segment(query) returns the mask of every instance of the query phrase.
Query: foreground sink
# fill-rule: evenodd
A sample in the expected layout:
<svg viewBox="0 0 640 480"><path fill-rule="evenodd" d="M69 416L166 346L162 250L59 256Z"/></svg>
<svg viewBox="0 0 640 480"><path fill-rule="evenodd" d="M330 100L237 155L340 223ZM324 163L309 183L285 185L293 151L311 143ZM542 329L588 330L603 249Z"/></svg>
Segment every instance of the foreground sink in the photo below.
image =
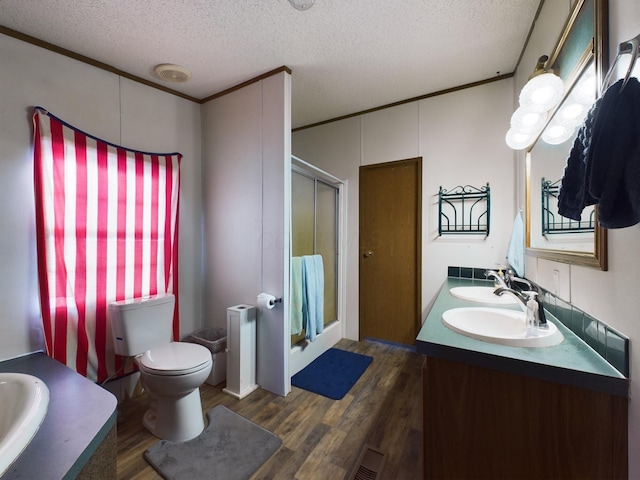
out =
<svg viewBox="0 0 640 480"><path fill-rule="evenodd" d="M18 373L0 373L0 477L18 457L30 442L41 425L47 410L49 402L49 389L41 380L31 375Z"/></svg>
<svg viewBox="0 0 640 480"><path fill-rule="evenodd" d="M549 329L537 329L536 336L525 336L525 312L496 308L474 307L472 308L455 308L444 312L442 316L443 323L452 330L466 336L491 343L520 347L545 347L560 344L564 339L562 334L553 323L548 322Z"/></svg>
<svg viewBox="0 0 640 480"><path fill-rule="evenodd" d="M511 295L504 295L499 296L494 294L495 287L469 286L465 286L461 287L455 287L450 289L450 294L455 297L460 299L489 304L512 305L517 304L517 300Z"/></svg>

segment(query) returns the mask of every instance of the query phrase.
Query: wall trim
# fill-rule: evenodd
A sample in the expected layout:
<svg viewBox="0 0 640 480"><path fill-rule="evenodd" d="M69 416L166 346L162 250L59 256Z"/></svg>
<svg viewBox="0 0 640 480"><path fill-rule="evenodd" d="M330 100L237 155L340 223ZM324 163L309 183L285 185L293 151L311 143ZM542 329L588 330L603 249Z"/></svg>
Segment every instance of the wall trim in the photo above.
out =
<svg viewBox="0 0 640 480"><path fill-rule="evenodd" d="M29 35L0 25L0 33L65 56L93 66L156 89L163 91L199 104L203 104L228 94L269 77L284 72L292 75L292 70L284 65L217 93L203 98L194 97L126 72L110 65L64 48ZM385 109L437 96L475 87L501 80L514 77L515 71L507 74L498 75L492 78L466 84L438 91L357 112L292 129L294 132Z"/></svg>
<svg viewBox="0 0 640 480"><path fill-rule="evenodd" d="M234 91L239 90L251 84L256 83L267 78L280 73L285 72L291 75L292 71L288 66L282 66L275 69L253 78L237 85L229 88L218 93L211 95L200 100L197 102L202 104L215 99L226 95Z"/></svg>
<svg viewBox="0 0 640 480"><path fill-rule="evenodd" d="M292 129L293 133L303 130L342 120L378 111L413 102L438 96L463 90L495 82L514 77L515 72L503 74L491 78L457 86L442 90L403 100L361 111L326 120L308 125Z"/></svg>
<svg viewBox="0 0 640 480"><path fill-rule="evenodd" d="M194 97L126 72L110 65L64 48L29 35L0 25L0 33L65 56L101 69L136 82L174 95L191 101L195 103L202 104L242 88L246 86L282 72L292 73L291 69L286 66L282 66L218 93L202 98Z"/></svg>
<svg viewBox="0 0 640 480"><path fill-rule="evenodd" d="M130 74L110 65L72 51L58 46L31 36L0 25L0 33L1 33L25 42L68 57L104 70L140 83L186 99L197 103L201 103L199 99L190 96L131 74Z"/></svg>

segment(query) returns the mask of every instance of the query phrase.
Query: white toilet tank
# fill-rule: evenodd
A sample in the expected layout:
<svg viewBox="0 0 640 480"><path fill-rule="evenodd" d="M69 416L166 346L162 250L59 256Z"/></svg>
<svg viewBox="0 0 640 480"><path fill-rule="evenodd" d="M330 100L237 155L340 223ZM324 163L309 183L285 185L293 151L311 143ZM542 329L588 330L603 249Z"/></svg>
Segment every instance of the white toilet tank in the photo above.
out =
<svg viewBox="0 0 640 480"><path fill-rule="evenodd" d="M115 354L123 356L135 356L160 345L172 342L172 329L175 300L174 295L169 293L165 293L146 297L136 298L113 302L109 304L109 316L113 338Z"/></svg>

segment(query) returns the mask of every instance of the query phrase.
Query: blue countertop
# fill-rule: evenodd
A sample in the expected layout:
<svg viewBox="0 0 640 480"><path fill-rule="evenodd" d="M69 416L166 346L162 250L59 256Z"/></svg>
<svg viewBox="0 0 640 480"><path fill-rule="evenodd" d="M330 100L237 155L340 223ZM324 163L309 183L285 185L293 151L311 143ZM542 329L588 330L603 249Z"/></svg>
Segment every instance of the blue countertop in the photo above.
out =
<svg viewBox="0 0 640 480"><path fill-rule="evenodd" d="M494 344L471 338L452 331L443 324L441 316L448 309L460 307L482 306L519 309L518 305L512 306L482 304L453 297L449 292L451 288L459 286L489 286L493 283L487 281L448 277L440 291L416 339L416 351L424 355L451 360L568 385L620 396L629 397L629 381L586 343L550 314L546 314L547 319L555 324L565 337L564 341L559 345L540 348L513 347Z"/></svg>
<svg viewBox="0 0 640 480"><path fill-rule="evenodd" d="M31 442L17 459L2 476L2 480L15 479L70 479L76 477L112 428L116 425L117 413L117 400L111 393L41 352L21 357L0 362L0 372L13 372L30 374L39 378L46 384L50 392L50 399L48 409L42 424Z"/></svg>

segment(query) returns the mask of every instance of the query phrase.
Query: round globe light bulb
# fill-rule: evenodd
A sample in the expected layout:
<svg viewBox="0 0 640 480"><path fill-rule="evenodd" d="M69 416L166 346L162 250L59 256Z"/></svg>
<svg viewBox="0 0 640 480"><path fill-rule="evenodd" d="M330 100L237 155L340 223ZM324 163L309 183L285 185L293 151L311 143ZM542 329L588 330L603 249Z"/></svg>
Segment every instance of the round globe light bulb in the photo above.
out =
<svg viewBox="0 0 640 480"><path fill-rule="evenodd" d="M522 90L519 97L520 105L528 111L537 112L545 112L556 106L562 98L564 91L564 85L561 79L553 73L543 73L536 76L529 80Z"/></svg>
<svg viewBox="0 0 640 480"><path fill-rule="evenodd" d="M570 139L575 133L575 128L568 127L557 123L552 123L546 128L541 137L544 142L551 145L558 145L563 143Z"/></svg>
<svg viewBox="0 0 640 480"><path fill-rule="evenodd" d="M512 149L517 150L521 150L527 148L533 141L535 137L533 134L520 131L513 128L510 128L507 132L505 137L505 141L508 146Z"/></svg>
<svg viewBox="0 0 640 480"><path fill-rule="evenodd" d="M575 101L570 97L557 112L554 117L554 122L567 127L576 127L582 124L587 114L587 106Z"/></svg>
<svg viewBox="0 0 640 480"><path fill-rule="evenodd" d="M547 118L547 114L542 112L535 112L529 111L520 106L514 113L511 118L510 125L516 130L525 133L539 133L543 126Z"/></svg>
<svg viewBox="0 0 640 480"><path fill-rule="evenodd" d="M595 101L596 99L596 83L595 74L590 74L585 77L581 79L577 85L573 89L571 95L575 100L575 101L585 105L591 106Z"/></svg>

